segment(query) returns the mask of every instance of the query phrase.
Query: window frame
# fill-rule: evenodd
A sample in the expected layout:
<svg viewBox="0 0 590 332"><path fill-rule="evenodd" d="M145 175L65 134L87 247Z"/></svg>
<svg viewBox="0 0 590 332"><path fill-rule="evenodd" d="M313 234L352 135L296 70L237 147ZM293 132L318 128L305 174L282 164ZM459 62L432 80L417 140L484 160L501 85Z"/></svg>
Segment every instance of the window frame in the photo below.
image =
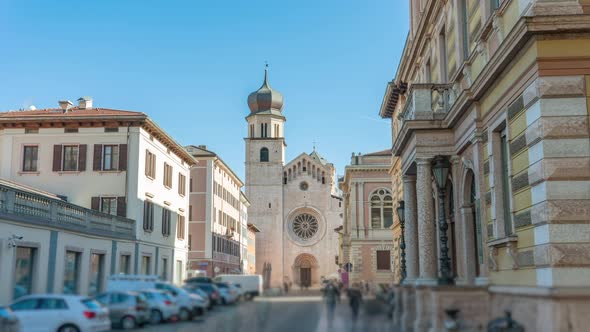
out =
<svg viewBox="0 0 590 332"><path fill-rule="evenodd" d="M156 176L156 155L153 153L148 149L146 149L145 166L145 173L146 177L152 180L155 180Z"/></svg>
<svg viewBox="0 0 590 332"><path fill-rule="evenodd" d="M64 257L64 277L62 283L62 288L63 286L62 293L65 294L78 294L80 290L81 275L80 274L81 268L80 270L81 264L82 252L74 250L66 250ZM68 254L74 254L74 265L73 274L74 278L73 283L73 293L65 293L66 281L66 277L68 269Z"/></svg>
<svg viewBox="0 0 590 332"><path fill-rule="evenodd" d="M118 197L114 196L99 196L100 200L99 211L102 213L108 214L110 215L117 216L117 203ZM113 205L114 207L114 213L106 212L103 209L104 204L103 206L105 200L112 201L114 201L114 205L109 204L111 208Z"/></svg>
<svg viewBox="0 0 590 332"><path fill-rule="evenodd" d="M259 159L261 163L264 162L269 162L270 160L270 153L268 148L264 147L263 146L260 150L260 154Z"/></svg>
<svg viewBox="0 0 590 332"><path fill-rule="evenodd" d="M379 271L391 271L392 264L391 263L391 250L384 249L386 250L376 250L375 253L376 265L376 270ZM380 262L382 263L380 260L380 254L384 254L386 253L387 255L387 268L383 268L383 266L380 266Z"/></svg>
<svg viewBox="0 0 590 332"><path fill-rule="evenodd" d="M120 149L119 144L103 144L102 147L102 161L101 163L102 171L118 171L120 162ZM107 165L107 148L111 148L110 159L110 165ZM116 160L114 159L116 155Z"/></svg>
<svg viewBox="0 0 590 332"><path fill-rule="evenodd" d="M26 144L24 145L23 146L23 154L21 171L24 173L35 173L39 171L38 163L39 161L39 145L33 144ZM26 169L27 164L32 164L33 160L29 161L29 163L27 163L27 150L34 148L35 153L34 154L34 169Z"/></svg>
<svg viewBox="0 0 590 332"><path fill-rule="evenodd" d="M154 228L154 203L148 200L144 200L143 221L143 230L146 232L153 232Z"/></svg>
<svg viewBox="0 0 590 332"><path fill-rule="evenodd" d="M162 220L161 227L161 232L164 237L168 237L170 235L171 229L170 225L171 221L172 211L168 209L164 208L162 208L162 217L161 222Z"/></svg>
<svg viewBox="0 0 590 332"><path fill-rule="evenodd" d="M171 189L172 187L172 181L173 167L169 164L166 162L164 162L164 169L163 184L167 189Z"/></svg>
<svg viewBox="0 0 590 332"><path fill-rule="evenodd" d="M61 171L64 172L78 172L79 170L79 163L80 145L78 144L62 144L62 156L61 160L62 164ZM66 169L66 157L69 155L66 153L66 149L72 149L75 148L75 165L74 169Z"/></svg>

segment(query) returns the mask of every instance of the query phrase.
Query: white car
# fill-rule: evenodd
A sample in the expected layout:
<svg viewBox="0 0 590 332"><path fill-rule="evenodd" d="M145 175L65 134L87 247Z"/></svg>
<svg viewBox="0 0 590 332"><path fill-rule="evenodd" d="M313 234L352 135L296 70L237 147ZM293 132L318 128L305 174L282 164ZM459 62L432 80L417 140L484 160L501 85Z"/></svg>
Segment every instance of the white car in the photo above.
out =
<svg viewBox="0 0 590 332"><path fill-rule="evenodd" d="M176 302L172 296L172 295L165 291L153 289L138 291L146 297L148 304L150 308L150 324L158 324L166 321L170 321L179 315L179 308L177 307Z"/></svg>
<svg viewBox="0 0 590 332"><path fill-rule="evenodd" d="M10 308L18 318L21 323L22 330L28 332L91 332L108 331L112 328L108 310L96 301L85 296L54 294L37 294L21 297L11 304Z"/></svg>
<svg viewBox="0 0 590 332"><path fill-rule="evenodd" d="M215 284L219 289L221 300L222 305L232 304L236 302L237 302L239 295L238 291L235 288L231 287L229 283L219 282L220 283L215 283Z"/></svg>

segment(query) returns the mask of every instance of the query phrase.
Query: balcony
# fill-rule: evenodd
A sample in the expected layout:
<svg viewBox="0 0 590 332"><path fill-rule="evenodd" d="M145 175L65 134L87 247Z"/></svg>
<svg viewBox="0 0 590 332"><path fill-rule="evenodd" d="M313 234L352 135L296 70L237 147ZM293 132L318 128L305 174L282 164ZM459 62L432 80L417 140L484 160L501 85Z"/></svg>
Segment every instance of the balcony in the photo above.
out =
<svg viewBox="0 0 590 332"><path fill-rule="evenodd" d="M398 117L402 122L402 126L404 121L419 120L442 120L445 116L455 101L456 96L451 84L412 84L408 92L408 96L404 108Z"/></svg>
<svg viewBox="0 0 590 332"><path fill-rule="evenodd" d="M39 193L18 189L0 183L0 220L9 220L21 223L83 233L98 236L131 240L135 239L135 221L130 219L115 216L88 209Z"/></svg>
<svg viewBox="0 0 590 332"><path fill-rule="evenodd" d="M353 228L350 232L351 240L370 240L389 241L393 241L393 231L387 228L383 229L366 229L358 228L360 229Z"/></svg>

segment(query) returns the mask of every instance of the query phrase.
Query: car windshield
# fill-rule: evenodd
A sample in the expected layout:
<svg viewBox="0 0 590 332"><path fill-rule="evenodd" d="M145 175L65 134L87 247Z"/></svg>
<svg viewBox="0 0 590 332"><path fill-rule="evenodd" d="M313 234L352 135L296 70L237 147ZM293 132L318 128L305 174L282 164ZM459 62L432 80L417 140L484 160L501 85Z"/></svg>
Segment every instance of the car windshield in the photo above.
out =
<svg viewBox="0 0 590 332"><path fill-rule="evenodd" d="M81 302L86 308L91 309L101 309L102 307L102 306L98 301L91 299L85 299L81 300Z"/></svg>

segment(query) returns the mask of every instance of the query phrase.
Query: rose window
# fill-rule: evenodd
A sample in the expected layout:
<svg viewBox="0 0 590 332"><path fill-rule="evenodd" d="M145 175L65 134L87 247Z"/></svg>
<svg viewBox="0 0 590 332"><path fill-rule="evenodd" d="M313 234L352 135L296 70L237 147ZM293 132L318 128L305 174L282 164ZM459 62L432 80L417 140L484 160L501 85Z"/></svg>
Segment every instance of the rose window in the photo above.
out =
<svg viewBox="0 0 590 332"><path fill-rule="evenodd" d="M294 219L293 224L293 231L296 235L302 239L307 240L312 238L318 231L319 227L317 219L313 216L306 213L304 213L299 215Z"/></svg>

